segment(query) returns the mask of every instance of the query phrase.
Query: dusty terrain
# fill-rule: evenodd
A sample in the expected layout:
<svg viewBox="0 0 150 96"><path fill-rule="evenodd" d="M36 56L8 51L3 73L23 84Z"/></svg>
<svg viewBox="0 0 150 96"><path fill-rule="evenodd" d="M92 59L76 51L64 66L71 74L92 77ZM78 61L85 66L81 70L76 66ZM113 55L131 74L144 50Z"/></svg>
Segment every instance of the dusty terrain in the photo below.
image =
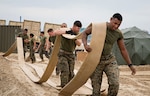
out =
<svg viewBox="0 0 150 96"><path fill-rule="evenodd" d="M17 61L17 54L12 54L6 58L5 58L1 56L4 53L0 53L0 92L0 96L58 96L59 91L54 88L50 86L46 83L41 84L41 85L33 83L24 73L19 66L18 62ZM120 86L118 96L150 96L150 65L135 66L137 73L136 75L132 76L128 66L124 65L123 66L119 66L120 70ZM102 89L106 89L108 88L107 79L105 75L104 75L102 87ZM43 68L47 66L48 59L46 58L45 57L45 61L41 63L37 60L36 64L43 66ZM76 69L78 69L81 64L80 62L76 61ZM75 95L78 96L85 96L83 95ZM38 57L40 56L36 55L37 58L40 58ZM55 77L54 79L56 79Z"/></svg>

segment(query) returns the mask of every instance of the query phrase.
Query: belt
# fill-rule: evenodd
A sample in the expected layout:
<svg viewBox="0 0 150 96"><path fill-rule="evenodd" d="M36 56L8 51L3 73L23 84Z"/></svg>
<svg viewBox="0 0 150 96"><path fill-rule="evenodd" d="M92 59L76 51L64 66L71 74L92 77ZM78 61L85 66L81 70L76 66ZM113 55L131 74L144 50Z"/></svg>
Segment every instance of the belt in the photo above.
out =
<svg viewBox="0 0 150 96"><path fill-rule="evenodd" d="M113 56L112 52L111 54L105 56L101 56L101 60L108 60L112 58Z"/></svg>
<svg viewBox="0 0 150 96"><path fill-rule="evenodd" d="M67 54L73 54L73 52L68 52L64 50L60 49L59 53L60 52Z"/></svg>

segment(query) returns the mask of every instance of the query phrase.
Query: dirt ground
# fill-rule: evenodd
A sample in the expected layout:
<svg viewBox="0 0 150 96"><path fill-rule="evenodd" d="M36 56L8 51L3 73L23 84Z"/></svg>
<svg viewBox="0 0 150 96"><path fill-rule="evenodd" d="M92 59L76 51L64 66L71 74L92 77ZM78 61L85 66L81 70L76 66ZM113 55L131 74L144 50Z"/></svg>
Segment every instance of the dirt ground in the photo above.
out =
<svg viewBox="0 0 150 96"><path fill-rule="evenodd" d="M0 96L58 96L59 91L54 88L50 86L46 83L41 84L36 84L31 81L25 74L21 69L17 61L17 54L14 53L9 56L5 58L1 56L4 53L0 53ZM135 66L136 70L137 70L137 74L133 76L132 74L131 76L131 72L128 67L128 66L125 65L119 66L120 70L120 86L118 96L150 96L150 63L149 65L145 65ZM107 80L106 76L104 75L102 86L102 89L106 89L106 92L108 87ZM41 66L46 67L49 59L45 58L45 61L41 63L39 61L39 59L37 60L36 65L37 63L41 64ZM78 69L81 64L80 62L76 61L76 69ZM36 57L38 58L40 57L36 54ZM78 96L84 96L82 95L75 95ZM56 79L55 77L54 79Z"/></svg>

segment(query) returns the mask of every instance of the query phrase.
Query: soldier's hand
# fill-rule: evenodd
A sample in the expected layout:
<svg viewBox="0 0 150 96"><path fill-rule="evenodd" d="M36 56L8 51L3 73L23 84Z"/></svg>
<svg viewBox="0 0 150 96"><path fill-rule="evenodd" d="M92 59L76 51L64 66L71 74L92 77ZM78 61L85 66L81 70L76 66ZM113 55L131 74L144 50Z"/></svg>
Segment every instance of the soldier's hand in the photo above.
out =
<svg viewBox="0 0 150 96"><path fill-rule="evenodd" d="M92 50L92 49L89 45L85 45L85 48L87 52L91 52Z"/></svg>
<svg viewBox="0 0 150 96"><path fill-rule="evenodd" d="M135 75L136 73L136 69L132 66L128 67L131 69L132 73L130 74Z"/></svg>
<svg viewBox="0 0 150 96"><path fill-rule="evenodd" d="M36 51L36 47L33 47L33 50Z"/></svg>
<svg viewBox="0 0 150 96"><path fill-rule="evenodd" d="M24 42L27 43L30 41L27 39L25 39Z"/></svg>

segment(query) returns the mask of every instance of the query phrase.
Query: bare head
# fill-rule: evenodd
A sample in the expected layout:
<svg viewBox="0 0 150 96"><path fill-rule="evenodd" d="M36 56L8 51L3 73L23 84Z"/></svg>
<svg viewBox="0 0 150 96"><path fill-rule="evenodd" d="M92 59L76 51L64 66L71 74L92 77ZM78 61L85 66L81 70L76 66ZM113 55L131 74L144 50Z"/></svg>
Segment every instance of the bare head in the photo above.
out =
<svg viewBox="0 0 150 96"><path fill-rule="evenodd" d="M78 33L79 32L81 27L82 27L82 23L81 22L77 20L77 21L74 22L72 30L74 31L72 32Z"/></svg>
<svg viewBox="0 0 150 96"><path fill-rule="evenodd" d="M120 13L115 13L110 19L109 28L112 30L117 30L121 24L123 19Z"/></svg>
<svg viewBox="0 0 150 96"><path fill-rule="evenodd" d="M48 29L47 33L48 31L49 36L52 36L52 34L54 30L52 28Z"/></svg>
<svg viewBox="0 0 150 96"><path fill-rule="evenodd" d="M24 29L23 32L25 34L27 34L28 30L29 29Z"/></svg>
<svg viewBox="0 0 150 96"><path fill-rule="evenodd" d="M67 28L67 24L66 23L62 23L61 26L61 28Z"/></svg>
<svg viewBox="0 0 150 96"><path fill-rule="evenodd" d="M41 31L40 34L40 36L44 36L44 31Z"/></svg>
<svg viewBox="0 0 150 96"><path fill-rule="evenodd" d="M34 34L32 33L30 33L30 38L34 37Z"/></svg>

